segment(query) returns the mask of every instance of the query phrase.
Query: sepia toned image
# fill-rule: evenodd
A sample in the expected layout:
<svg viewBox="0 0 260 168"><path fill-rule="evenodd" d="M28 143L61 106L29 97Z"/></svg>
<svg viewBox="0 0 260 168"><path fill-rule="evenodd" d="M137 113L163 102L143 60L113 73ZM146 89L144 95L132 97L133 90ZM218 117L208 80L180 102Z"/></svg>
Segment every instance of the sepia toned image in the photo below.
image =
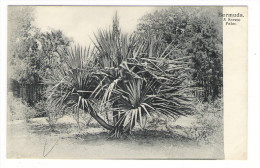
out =
<svg viewBox="0 0 260 168"><path fill-rule="evenodd" d="M231 44L236 46L236 42L228 38L228 34L240 34L243 39L246 30L247 8L240 7L243 12L239 13L230 9L225 11L223 7L216 7L166 6L162 7L150 6L8 6L8 71L7 120L7 158L62 159L222 159L232 158L229 153L235 158L246 159L246 105L247 67L246 61L247 41L234 51L238 52L233 55ZM231 127L236 126L232 121L230 114L236 110L237 119L241 119L240 126L244 129L239 129L228 135ZM231 87L230 83L240 80L240 87ZM231 142L235 143L237 149L235 153L229 152L225 149L233 150ZM237 97L230 104L230 96ZM228 66L235 60L234 66ZM230 138L231 134L237 142Z"/></svg>

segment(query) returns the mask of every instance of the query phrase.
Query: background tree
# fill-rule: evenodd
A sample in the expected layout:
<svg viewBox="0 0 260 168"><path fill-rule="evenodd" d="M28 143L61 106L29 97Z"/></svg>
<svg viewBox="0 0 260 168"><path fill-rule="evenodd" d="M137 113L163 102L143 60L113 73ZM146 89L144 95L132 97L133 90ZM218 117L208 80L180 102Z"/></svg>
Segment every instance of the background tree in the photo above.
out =
<svg viewBox="0 0 260 168"><path fill-rule="evenodd" d="M27 77L32 75L28 75L26 74L31 74L29 69L28 69L31 58L34 54L36 48L36 44L34 40L34 36L39 33L38 29L32 26L32 21L34 20L34 16L33 13L34 9L31 7L15 7L13 8L9 8L8 11L9 15L8 22L8 51L9 71L8 71L11 78L15 79L21 82L25 80L30 80L31 78L26 79Z"/></svg>
<svg viewBox="0 0 260 168"><path fill-rule="evenodd" d="M190 71L190 77L194 83L195 86L203 89L203 95L200 95L206 100L212 95L211 99L216 99L221 93L223 81L223 75L222 68L223 63L222 52L222 20L218 16L218 12L221 12L222 8L218 7L212 8L195 7L191 8L179 7L168 7L170 8L155 11L154 13L148 14L141 18L139 25L138 23L137 33L146 34L148 37L155 34L163 39L163 43L170 44L174 50L173 58L188 56L192 56L193 68L192 66L193 71ZM213 10L215 12L209 12Z"/></svg>
<svg viewBox="0 0 260 168"><path fill-rule="evenodd" d="M43 33L37 28L33 25L34 15L34 7L14 7L9 9L9 20L8 24L9 28L8 41L8 65L9 63L8 75L9 79L14 79L12 80L18 81L19 85L25 89L21 91L25 93L25 99L29 104L33 105L42 98L42 92L44 92L44 87L42 84L42 79L51 74L55 72L56 69L62 66L63 58L59 57L57 53L57 48L63 48L69 46L71 40L64 36L62 32L54 30L50 32Z"/></svg>

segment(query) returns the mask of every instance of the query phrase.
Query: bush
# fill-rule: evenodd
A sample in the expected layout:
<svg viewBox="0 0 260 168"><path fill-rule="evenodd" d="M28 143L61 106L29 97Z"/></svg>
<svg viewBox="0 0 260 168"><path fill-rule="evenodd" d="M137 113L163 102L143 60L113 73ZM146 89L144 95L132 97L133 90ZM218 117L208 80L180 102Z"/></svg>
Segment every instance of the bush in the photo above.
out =
<svg viewBox="0 0 260 168"><path fill-rule="evenodd" d="M223 141L223 103L222 99L217 99L216 101L212 102L205 102L203 103L198 101L196 104L197 112L195 115L188 117L183 117L179 119L176 120L176 122L172 121L169 121L166 126L168 130L176 134L179 134L185 137L198 142L199 143L222 143Z"/></svg>
<svg viewBox="0 0 260 168"><path fill-rule="evenodd" d="M12 93L8 93L8 102L7 100L8 106L8 114L7 116L9 121L20 120L26 120L28 122L30 118L34 118L37 114L36 110L32 107L31 107L25 102L20 98L18 98L14 97Z"/></svg>
<svg viewBox="0 0 260 168"><path fill-rule="evenodd" d="M37 102L34 107L34 108L37 112L36 118L37 117L46 117L47 116L46 109L46 102L44 100L40 100L42 101Z"/></svg>
<svg viewBox="0 0 260 168"><path fill-rule="evenodd" d="M63 108L59 108L51 103L47 101L41 101L37 103L36 107L40 112L41 116L47 116L46 120L53 131L55 127L56 122L57 124L58 119L62 118L63 117L65 113Z"/></svg>

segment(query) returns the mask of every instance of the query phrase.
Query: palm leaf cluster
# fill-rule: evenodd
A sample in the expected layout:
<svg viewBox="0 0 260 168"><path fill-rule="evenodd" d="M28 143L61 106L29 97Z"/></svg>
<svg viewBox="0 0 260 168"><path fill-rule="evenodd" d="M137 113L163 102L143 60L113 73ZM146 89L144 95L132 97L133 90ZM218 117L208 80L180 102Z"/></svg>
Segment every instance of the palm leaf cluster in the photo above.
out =
<svg viewBox="0 0 260 168"><path fill-rule="evenodd" d="M50 90L50 99L55 100L56 104L64 105L69 108L76 110L80 108L87 112L101 125L105 128L111 131L112 136L118 137L126 133L131 133L134 126L138 123L143 127L147 116L152 117L154 113L160 113L173 118L183 115L187 115L193 113L192 99L189 95L190 87L185 83L186 77L184 72L188 69L189 58L187 57L172 60L173 49L170 45L167 47L162 46L159 38L154 37L150 38L145 38L138 34L134 34L129 37L118 32L116 35L113 31L107 30L102 31L100 30L96 36L95 47L93 50L83 48L78 46L73 49L63 50L58 53L64 57L66 64L55 76L51 81L53 86ZM114 123L112 125L99 116L99 109L93 107L96 102L101 102L101 104L105 104L109 102L112 106L113 118Z"/></svg>
<svg viewBox="0 0 260 168"><path fill-rule="evenodd" d="M124 132L131 131L135 123L139 123L143 127L143 118L157 112L172 117L177 117L177 116L190 114L194 111L191 104L192 98L188 95L190 87L184 84L186 77L185 75L181 75L188 67L188 57L174 60L168 60L172 50L169 50L170 47L164 49L160 48L160 41L156 39L151 39L144 41L136 38L135 45L123 44L127 46L136 46L127 50L131 53L135 53L133 55L126 52L126 54L120 52L117 54L123 58L119 65L120 66L105 68L107 67L102 67L103 72L107 78L107 85L103 100L112 102L116 120L115 124L116 128ZM97 53L99 59L103 57L103 51ZM116 76L110 77L112 72L118 72ZM97 39L102 40L103 38Z"/></svg>

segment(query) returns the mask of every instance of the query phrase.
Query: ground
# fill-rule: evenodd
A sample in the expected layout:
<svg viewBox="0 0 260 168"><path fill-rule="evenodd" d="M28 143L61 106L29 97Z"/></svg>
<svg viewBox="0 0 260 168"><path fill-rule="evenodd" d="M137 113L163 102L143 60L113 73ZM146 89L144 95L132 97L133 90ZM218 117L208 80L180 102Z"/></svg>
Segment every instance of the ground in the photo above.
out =
<svg viewBox="0 0 260 168"><path fill-rule="evenodd" d="M105 129L92 127L85 128L79 131L75 122L70 117L66 117L60 119L54 131L50 131L50 128L45 118L40 118L30 119L28 123L22 120L17 120L8 122L7 129L8 133L7 140L7 158L23 158L72 159L223 159L223 144L219 143L201 144L193 140L171 132L163 130L149 130L135 131L132 136L122 139L110 139Z"/></svg>

